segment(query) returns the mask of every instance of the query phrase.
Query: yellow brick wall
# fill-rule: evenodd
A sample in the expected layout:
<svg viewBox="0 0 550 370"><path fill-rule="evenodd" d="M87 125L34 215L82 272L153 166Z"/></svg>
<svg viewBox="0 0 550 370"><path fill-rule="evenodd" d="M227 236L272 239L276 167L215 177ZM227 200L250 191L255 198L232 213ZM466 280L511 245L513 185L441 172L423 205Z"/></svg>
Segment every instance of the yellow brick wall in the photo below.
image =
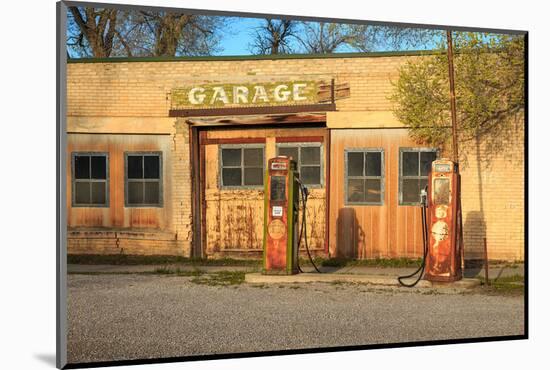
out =
<svg viewBox="0 0 550 370"><path fill-rule="evenodd" d="M385 56L383 57L255 60L88 63L68 63L67 109L69 117L101 118L103 126L107 117L167 117L170 106L170 90L187 85L220 82L259 81L294 79L324 80L334 78L337 83L346 82L350 84L350 97L337 101L337 111L359 111L386 112L391 110L392 105L388 98L393 88L391 81L398 77L398 68L407 60L415 60L419 56ZM464 143L461 149L467 161L462 164L463 188L463 203L466 251L466 258L478 258L482 256L483 238L487 237L490 259L522 260L524 243L524 194L523 133L510 137L499 154L492 156L490 161L486 161L487 147L481 142L478 151L475 143ZM177 238L177 250L186 255L190 254L192 240L191 187L188 127L183 121L174 119L174 126L171 132L173 164L172 219Z"/></svg>
<svg viewBox="0 0 550 370"><path fill-rule="evenodd" d="M164 193L163 208L167 210L168 215L162 226L155 229L128 227L126 220L123 226L111 227L104 231L103 222L97 225L92 224L85 228L69 227L68 252L74 254L120 254L179 255L190 256L192 239L191 186L189 151L189 129L187 124L174 120L173 129L169 140L170 144L169 148L159 147L154 150L163 151L163 161L167 162L163 179ZM96 140L94 146L99 151L108 151L112 146L112 141L120 139L120 135L104 134L102 140ZM73 142L85 137L89 137L89 133L71 133L69 142ZM126 138L132 143L136 142L136 137L128 134ZM106 208L108 220L112 207ZM115 186L121 184L110 184L111 192ZM110 160L114 159L113 153L110 153ZM114 181L111 176L110 181Z"/></svg>
<svg viewBox="0 0 550 370"><path fill-rule="evenodd" d="M173 145L172 150L174 158L174 164L170 175L173 179L173 188L172 197L173 221L177 235L178 243L182 246L184 256L191 256L192 230L192 197L191 174L189 127L183 120L177 120L174 125L175 131L173 135Z"/></svg>
<svg viewBox="0 0 550 370"><path fill-rule="evenodd" d="M487 239L488 255L490 259L511 260L524 260L524 194L525 190L524 177L524 160L523 121L519 121L517 125L518 131L508 136L497 154L484 140L461 143L462 198L465 247L465 258L483 258L483 238Z"/></svg>
<svg viewBox="0 0 550 370"><path fill-rule="evenodd" d="M419 57L375 57L371 58L290 59L245 61L199 61L99 63L69 63L67 94L69 116L102 116L123 117L128 116L167 117L170 106L170 91L174 88L197 83L280 80L293 79L306 79L319 80L335 78L336 83L349 82L351 90L350 98L339 100L337 104L338 109L346 111L369 110L391 110L391 104L387 99L393 88L389 80L397 78L397 68L409 58Z"/></svg>

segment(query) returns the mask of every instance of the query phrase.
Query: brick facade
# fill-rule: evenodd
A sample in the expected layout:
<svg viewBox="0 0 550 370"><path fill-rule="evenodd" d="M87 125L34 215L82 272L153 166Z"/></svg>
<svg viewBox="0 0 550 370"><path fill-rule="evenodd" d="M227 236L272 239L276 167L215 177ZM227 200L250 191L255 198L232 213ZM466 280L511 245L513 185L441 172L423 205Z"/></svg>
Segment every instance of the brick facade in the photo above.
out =
<svg viewBox="0 0 550 370"><path fill-rule="evenodd" d="M421 56L404 56L343 57L329 58L234 60L189 60L158 62L97 62L68 64L67 101L69 143L87 133L113 134L148 133L169 136L171 162L164 175L170 177L170 219L163 227L153 230L143 228L150 235L143 238L132 235L141 229L123 227L115 228L69 227L69 253L96 253L175 254L187 256L191 254L193 231L189 127L184 118L169 118L170 93L173 88L191 84L274 81L298 79L325 80L335 79L335 83L350 83L350 97L336 101L338 114L356 113L354 126L363 125L361 117L373 117L364 130L376 127L394 127L405 130L391 115L392 105L388 98L393 88L392 83L398 76L398 68L407 61ZM465 232L466 258L482 258L483 238L487 238L490 259L522 260L524 247L524 162L523 122L518 122L519 131L505 142L500 150L495 153L483 143L463 143L462 148L463 208ZM83 231L95 232L94 236L83 234ZM378 117L390 117L391 123ZM329 118L327 126L332 126Z"/></svg>

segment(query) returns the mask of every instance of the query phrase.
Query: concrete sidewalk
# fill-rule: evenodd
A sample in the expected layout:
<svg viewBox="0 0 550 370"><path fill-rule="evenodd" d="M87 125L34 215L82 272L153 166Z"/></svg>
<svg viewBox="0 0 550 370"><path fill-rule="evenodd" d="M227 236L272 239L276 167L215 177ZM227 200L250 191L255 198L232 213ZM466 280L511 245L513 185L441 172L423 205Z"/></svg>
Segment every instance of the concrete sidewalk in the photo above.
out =
<svg viewBox="0 0 550 370"><path fill-rule="evenodd" d="M185 272L199 271L207 273L211 273L223 271L239 271L250 272L259 271L259 268L255 266L208 266L200 265L178 264L148 265L96 265L74 264L68 264L68 273L101 273L106 274L110 273L114 274L137 273L155 272L156 270L163 269L168 269L174 271L178 269Z"/></svg>
<svg viewBox="0 0 550 370"><path fill-rule="evenodd" d="M410 274L416 270L416 267L387 267L365 266L346 266L344 267L321 267L320 271L324 273L349 274L374 275L398 276L402 276ZM500 277L514 276L517 275L524 276L524 265L522 264L509 265L489 265L489 278L494 279ZM485 270L481 267L474 268L467 268L464 272L464 277L467 278L485 277ZM305 266L301 268L305 272L315 272L312 266Z"/></svg>
<svg viewBox="0 0 550 370"><path fill-rule="evenodd" d="M266 275L259 273L248 273L245 277L245 282L255 284L277 284L300 283L311 283L315 282L332 283L336 284L341 283L345 283L366 284L373 287L385 288L386 287L400 287L397 277L397 275L366 275L368 274L318 273L305 273L293 275ZM476 278L464 278L458 281L447 283L435 283L425 280L420 280L415 287L418 288L430 288L439 290L442 289L451 291L461 291L474 288L480 286L480 280ZM411 283L416 279L408 279L407 283Z"/></svg>
<svg viewBox="0 0 550 370"><path fill-rule="evenodd" d="M203 272L210 273L226 271L260 272L261 266L245 266L231 265L225 266L203 265L177 264L151 265L98 265L68 264L68 273L134 273L153 272L158 269L167 269L185 271L192 271L199 270ZM410 267L401 267L399 268L393 267L359 266L327 267L322 266L320 269L322 273L339 274L368 275L397 276L408 275L416 270L416 268ZM489 278L494 279L500 277L504 277L517 275L524 276L524 264L517 264L515 265L489 265ZM464 277L467 278L484 277L484 268L470 268L465 270ZM316 272L311 265L306 265L301 267L304 272Z"/></svg>

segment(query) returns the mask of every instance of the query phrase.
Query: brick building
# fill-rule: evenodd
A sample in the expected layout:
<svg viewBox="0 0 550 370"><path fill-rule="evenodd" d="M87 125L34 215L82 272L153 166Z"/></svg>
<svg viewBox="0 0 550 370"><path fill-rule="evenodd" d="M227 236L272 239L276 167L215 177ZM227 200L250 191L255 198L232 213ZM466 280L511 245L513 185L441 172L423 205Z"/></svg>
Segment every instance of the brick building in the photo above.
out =
<svg viewBox="0 0 550 370"><path fill-rule="evenodd" d="M262 251L263 213L263 177L268 159L282 153L297 158L301 177L310 185L312 195L307 209L310 244L317 255L363 258L388 257L419 257L423 253L418 189L427 181L426 167L434 158L448 156L445 148L420 147L409 138L407 129L393 116L390 97L400 64L423 56L413 53L380 53L368 54L313 56L177 58L173 59L69 60L67 71L67 208L69 253L142 254L197 256L260 257ZM521 121L516 135L508 138L499 152L490 154L485 141L461 144L462 199L466 258L482 258L483 238L487 238L490 259L522 260L524 256L524 141Z"/></svg>

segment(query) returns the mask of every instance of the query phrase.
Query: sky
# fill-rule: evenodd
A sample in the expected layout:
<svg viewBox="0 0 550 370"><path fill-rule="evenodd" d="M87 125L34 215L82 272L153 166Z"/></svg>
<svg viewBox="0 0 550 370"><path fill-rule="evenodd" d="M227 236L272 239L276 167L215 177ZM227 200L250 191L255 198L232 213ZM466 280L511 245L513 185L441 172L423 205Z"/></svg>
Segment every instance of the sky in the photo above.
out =
<svg viewBox="0 0 550 370"><path fill-rule="evenodd" d="M254 32L254 28L261 26L264 22L264 18L254 18L232 17L229 28L222 38L220 45L224 49L216 55L250 55L249 45L252 41ZM345 46L337 48L337 52L354 52L358 51ZM423 47L416 47L415 50L421 49L425 50L434 48L437 45L434 43L423 45ZM376 51L391 51L391 48L385 48Z"/></svg>
<svg viewBox="0 0 550 370"><path fill-rule="evenodd" d="M253 39L254 29L264 24L264 18L252 18L232 17L229 28L222 38L221 43L220 43L223 50L216 54L221 55L250 55L249 45ZM351 52L355 50L345 47L341 47L336 51L341 52Z"/></svg>
<svg viewBox="0 0 550 370"><path fill-rule="evenodd" d="M222 39L221 44L224 50L219 53L221 55L244 55L249 54L248 45L251 41L251 35L255 27L259 26L263 23L263 19L251 18L240 18L234 17L229 29Z"/></svg>
<svg viewBox="0 0 550 370"><path fill-rule="evenodd" d="M218 45L218 50L212 55L249 55L253 54L250 49L250 45L253 41L256 28L264 24L265 20L260 18L229 17L229 22L221 35L221 39ZM67 37L73 42L80 33L80 30L74 21L72 16L69 11L68 27L67 30ZM71 47L68 49L70 57L75 58L90 56L90 55L81 54L82 49ZM356 52L358 51L345 44L343 44L336 49L335 52ZM436 47L436 42L427 42L413 49L424 49L432 49ZM387 45L378 46L375 51L391 51L392 49ZM403 46L402 50L410 50L411 48ZM89 54L89 51L85 53Z"/></svg>

